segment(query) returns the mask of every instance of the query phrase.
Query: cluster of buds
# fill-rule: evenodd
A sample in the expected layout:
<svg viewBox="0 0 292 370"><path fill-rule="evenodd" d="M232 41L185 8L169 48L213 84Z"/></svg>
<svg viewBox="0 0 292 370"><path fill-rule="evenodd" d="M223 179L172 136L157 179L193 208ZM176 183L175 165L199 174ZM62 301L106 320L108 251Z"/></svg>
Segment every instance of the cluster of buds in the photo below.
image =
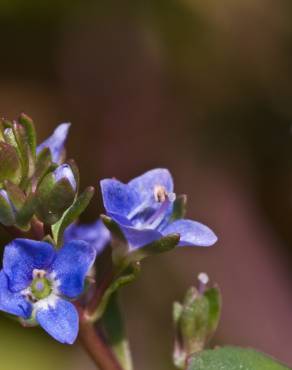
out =
<svg viewBox="0 0 292 370"><path fill-rule="evenodd" d="M64 144L70 124L61 124L45 142L37 146L36 135L33 122L26 114L21 114L17 121L9 121L4 119L0 120L0 223L6 227L13 227L25 232L30 230L32 224L45 224L52 225L60 219L65 211L73 202L76 196L78 185L78 171L73 161L63 164L64 156Z"/></svg>

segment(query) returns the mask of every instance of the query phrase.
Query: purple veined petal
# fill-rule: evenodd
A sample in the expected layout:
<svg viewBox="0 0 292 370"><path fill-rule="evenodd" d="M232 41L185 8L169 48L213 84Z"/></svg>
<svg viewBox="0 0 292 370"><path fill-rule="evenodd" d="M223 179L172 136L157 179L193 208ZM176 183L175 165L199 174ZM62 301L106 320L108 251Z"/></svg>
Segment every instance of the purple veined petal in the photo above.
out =
<svg viewBox="0 0 292 370"><path fill-rule="evenodd" d="M31 316L32 310L32 305L19 293L14 293L9 290L8 285L8 278L2 269L0 272L0 310L23 318L27 319Z"/></svg>
<svg viewBox="0 0 292 370"><path fill-rule="evenodd" d="M86 242L82 240L74 240L65 244L59 251L56 258L53 263L50 270L55 273L57 278L60 282L59 290L60 290L62 294L70 298L74 298L81 294L83 290L85 277L95 260L96 252L94 248Z"/></svg>
<svg viewBox="0 0 292 370"><path fill-rule="evenodd" d="M28 286L32 278L32 273L33 269L48 269L56 255L53 246L47 242L43 242L27 239L15 239L5 247L3 261L3 269L9 280L9 289L14 292L20 291Z"/></svg>
<svg viewBox="0 0 292 370"><path fill-rule="evenodd" d="M56 340L62 343L69 344L73 344L77 338L79 326L79 319L77 311L73 304L67 301L58 298L56 301L54 306L49 306L46 308L39 308L36 313L36 319L42 328L51 336Z"/></svg>
<svg viewBox="0 0 292 370"><path fill-rule="evenodd" d="M162 235L159 231L151 229L140 229L133 227L119 224L120 227L123 233L129 244L130 248L130 250L134 250L160 239Z"/></svg>
<svg viewBox="0 0 292 370"><path fill-rule="evenodd" d="M77 186L75 178L73 172L71 168L68 164L62 164L53 172L55 177L56 181L60 181L61 179L66 178L69 182L73 190L75 191L77 190Z"/></svg>
<svg viewBox="0 0 292 370"><path fill-rule="evenodd" d="M145 172L144 174L133 179L128 183L129 187L139 195L140 202L149 201L151 198L154 202L154 189L156 186L160 186L164 187L167 193L172 193L174 189L173 179L170 173L167 169L162 168L158 168Z"/></svg>
<svg viewBox="0 0 292 370"><path fill-rule="evenodd" d="M211 246L216 243L217 237L211 229L205 225L195 221L183 219L174 222L170 224L162 231L163 235L167 235L169 234L176 233L180 234L180 239L179 246Z"/></svg>
<svg viewBox="0 0 292 370"><path fill-rule="evenodd" d="M75 240L83 240L90 244L96 251L97 254L101 253L110 240L110 233L101 220L97 220L96 222L89 224L72 224L65 230L64 237L65 244L70 241Z"/></svg>
<svg viewBox="0 0 292 370"><path fill-rule="evenodd" d="M52 135L45 140L45 141L38 145L37 150L37 154L42 150L45 148L49 148L51 152L53 162L58 163L60 162L64 148L65 143L71 123L62 123L55 129Z"/></svg>
<svg viewBox="0 0 292 370"><path fill-rule="evenodd" d="M108 213L114 213L126 216L135 208L139 205L139 198L136 191L132 190L129 186L117 180L113 179L103 179L100 183L103 200L104 206Z"/></svg>

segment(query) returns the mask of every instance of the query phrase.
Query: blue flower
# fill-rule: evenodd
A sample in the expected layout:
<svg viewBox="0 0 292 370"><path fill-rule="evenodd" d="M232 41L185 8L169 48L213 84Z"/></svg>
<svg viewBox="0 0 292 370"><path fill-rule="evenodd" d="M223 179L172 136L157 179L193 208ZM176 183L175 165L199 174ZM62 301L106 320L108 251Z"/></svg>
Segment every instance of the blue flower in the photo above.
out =
<svg viewBox="0 0 292 370"><path fill-rule="evenodd" d="M101 181L101 188L104 205L108 215L118 224L129 243L131 249L136 249L161 238L162 237L174 233L180 234L180 239L179 246L211 246L217 241L217 237L211 229L201 223L185 219L176 220L172 222L171 218L173 211L173 206L175 198L172 176L167 169L156 169L149 171L125 184L115 179L105 179Z"/></svg>
<svg viewBox="0 0 292 370"><path fill-rule="evenodd" d="M66 243L72 240L83 240L87 242L95 249L97 254L100 254L103 250L105 246L109 243L110 239L110 234L108 230L104 225L101 220L98 220L93 223L89 224L71 224L65 231L64 235L64 239L65 243Z"/></svg>
<svg viewBox="0 0 292 370"><path fill-rule="evenodd" d="M57 252L50 243L25 239L15 239L5 247L3 261L3 268L0 272L0 309L6 312L25 319L34 318L53 338L62 343L72 344L77 338L79 322L77 310L69 300L74 299L83 292L85 276L95 260L96 252L89 244L83 241L71 241L65 245Z"/></svg>
<svg viewBox="0 0 292 370"><path fill-rule="evenodd" d="M43 142L37 146L37 154L43 150L45 148L49 148L51 153L53 162L58 163L61 161L63 152L64 152L64 146L68 133L71 124L69 123L63 123L58 126L54 131L52 135Z"/></svg>

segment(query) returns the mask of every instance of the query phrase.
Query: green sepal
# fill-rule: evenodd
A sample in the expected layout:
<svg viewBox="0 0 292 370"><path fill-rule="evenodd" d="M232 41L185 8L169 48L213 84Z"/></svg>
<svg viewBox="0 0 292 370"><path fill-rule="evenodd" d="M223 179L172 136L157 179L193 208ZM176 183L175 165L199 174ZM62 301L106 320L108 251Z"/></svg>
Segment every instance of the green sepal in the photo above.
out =
<svg viewBox="0 0 292 370"><path fill-rule="evenodd" d="M55 223L61 218L64 213L72 204L74 200L75 196L75 192L72 187L68 179L64 178L56 182L53 173L49 173L51 174L46 175L37 190L38 205L37 206L36 213L39 219L45 223L51 225Z"/></svg>
<svg viewBox="0 0 292 370"><path fill-rule="evenodd" d="M12 182L8 180L7 179L4 183L5 187L6 190L10 199L14 206L17 211L20 209L21 209L25 202L26 198L25 194L24 193L20 187L16 185Z"/></svg>
<svg viewBox="0 0 292 370"><path fill-rule="evenodd" d="M35 171L32 177L32 181L35 187L42 181L45 175L50 172L57 168L57 165L53 165L52 162L51 153L49 148L44 148L37 156L36 160Z"/></svg>
<svg viewBox="0 0 292 370"><path fill-rule="evenodd" d="M186 213L187 199L187 195L182 194L182 195L177 196L174 202L173 209L173 211L170 222L172 222L176 220L185 218Z"/></svg>
<svg viewBox="0 0 292 370"><path fill-rule="evenodd" d="M13 123L12 129L17 145L22 166L22 185L25 189L27 185L27 179L32 176L34 172L35 160L35 153L32 153L30 148L29 141L25 128L21 124Z"/></svg>
<svg viewBox="0 0 292 370"><path fill-rule="evenodd" d="M106 334L107 341L119 362L123 370L133 370L133 366L132 361L129 344L126 335L122 316L119 308L117 292L111 296L111 297L106 310L103 317L102 321Z"/></svg>
<svg viewBox="0 0 292 370"><path fill-rule="evenodd" d="M62 242L64 232L67 226L68 226L72 223L77 220L81 213L86 209L94 194L94 187L88 187L74 202L66 211L58 222L52 225L52 229L53 237L57 246L60 246Z"/></svg>
<svg viewBox="0 0 292 370"><path fill-rule="evenodd" d="M47 236L46 234L42 240L43 241L48 243L54 246L55 248L55 243L51 235L47 234Z"/></svg>
<svg viewBox="0 0 292 370"><path fill-rule="evenodd" d="M30 222L36 210L38 203L37 197L35 193L30 193L27 197L23 205L18 211L16 217L16 226L25 231L27 231L30 227Z"/></svg>
<svg viewBox="0 0 292 370"><path fill-rule="evenodd" d="M198 354L191 356L188 360L187 370L217 370L219 369L234 370L292 370L286 366L263 354L252 349L248 349L233 347L224 347L212 350L206 350Z"/></svg>
<svg viewBox="0 0 292 370"><path fill-rule="evenodd" d="M140 261L145 258L149 256L162 253L167 252L175 248L179 242L180 238L180 234L170 234L159 239L149 244L130 252L128 256L127 255L127 260L131 262L134 261Z"/></svg>
<svg viewBox="0 0 292 370"><path fill-rule="evenodd" d="M21 179L21 165L16 149L11 145L4 142L0 142L0 185L5 180L9 180L16 184L19 184Z"/></svg>
<svg viewBox="0 0 292 370"><path fill-rule="evenodd" d="M109 217L105 215L100 215L101 219L105 225L111 233L112 254L112 258L114 265L125 265L129 264L133 262L140 261L145 258L154 254L158 254L172 250L178 243L180 238L180 234L170 234L142 247L136 249L132 251L122 231L119 226L114 220Z"/></svg>
<svg viewBox="0 0 292 370"><path fill-rule="evenodd" d="M96 310L93 314L87 315L88 321L94 322L100 319L103 315L106 309L111 296L123 286L128 284L136 280L140 271L140 263L133 263L125 269L121 275L114 279L110 286L108 287L103 296L101 301Z"/></svg>
<svg viewBox="0 0 292 370"><path fill-rule="evenodd" d="M23 113L22 113L19 118L18 120L20 124L24 127L26 135L26 139L30 148L30 151L33 158L35 158L36 150L36 144L37 140L36 137L36 133L33 121L30 117Z"/></svg>
<svg viewBox="0 0 292 370"><path fill-rule="evenodd" d="M124 263L124 258L128 255L129 247L128 243L125 237L118 224L111 218L107 216L102 214L100 217L106 227L107 227L111 234L112 257L112 258L114 265L120 265Z"/></svg>
<svg viewBox="0 0 292 370"><path fill-rule="evenodd" d="M1 193L0 196L0 223L6 226L10 226L14 224L15 222L15 214L11 203L7 201L3 195Z"/></svg>
<svg viewBox="0 0 292 370"><path fill-rule="evenodd" d="M208 320L206 337L206 341L207 341L212 337L216 330L218 326L220 320L222 305L222 296L220 290L218 286L217 286L210 288L205 291L204 296L208 301Z"/></svg>
<svg viewBox="0 0 292 370"><path fill-rule="evenodd" d="M39 325L37 321L36 320L35 314L34 316L33 314L30 318L26 319L25 319L19 317L18 319L22 326L25 327L29 328L31 327L35 327Z"/></svg>

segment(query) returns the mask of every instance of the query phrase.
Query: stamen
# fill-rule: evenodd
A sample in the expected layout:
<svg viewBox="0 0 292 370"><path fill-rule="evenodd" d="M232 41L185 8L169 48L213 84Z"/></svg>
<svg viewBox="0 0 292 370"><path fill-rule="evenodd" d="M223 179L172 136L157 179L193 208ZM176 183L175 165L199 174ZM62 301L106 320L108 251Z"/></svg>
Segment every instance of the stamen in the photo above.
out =
<svg viewBox="0 0 292 370"><path fill-rule="evenodd" d="M157 228L163 219L168 208L170 204L174 201L176 197L175 193L167 193L166 188L160 185L156 185L154 188L154 197L157 202L161 203L161 205L151 217L147 220L146 224L151 226L153 229Z"/></svg>
<svg viewBox="0 0 292 370"><path fill-rule="evenodd" d="M167 199L168 195L166 191L165 187L164 187L160 185L156 185L154 188L154 197L156 202L162 203Z"/></svg>
<svg viewBox="0 0 292 370"><path fill-rule="evenodd" d="M36 278L38 279L42 278L46 276L46 271L38 269L34 269L33 272L33 279L37 279Z"/></svg>

